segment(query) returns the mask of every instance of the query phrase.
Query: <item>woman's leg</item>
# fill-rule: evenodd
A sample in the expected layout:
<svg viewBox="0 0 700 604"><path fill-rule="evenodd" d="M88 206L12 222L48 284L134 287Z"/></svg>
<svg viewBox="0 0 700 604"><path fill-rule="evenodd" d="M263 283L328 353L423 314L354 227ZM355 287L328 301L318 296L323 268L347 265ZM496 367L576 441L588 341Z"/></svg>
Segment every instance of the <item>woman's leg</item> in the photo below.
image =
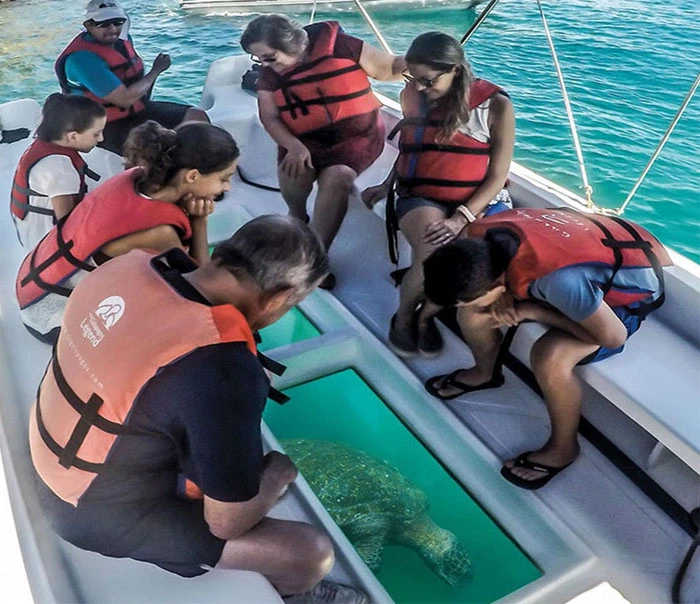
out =
<svg viewBox="0 0 700 604"><path fill-rule="evenodd" d="M397 330L403 330L412 329L416 307L423 298L423 262L437 247L424 241L425 229L428 224L446 217L445 211L437 207L427 205L412 209L399 220L399 228L411 246L412 254L412 264L401 281L399 306L396 313L393 328Z"/></svg>
<svg viewBox="0 0 700 604"><path fill-rule="evenodd" d="M278 177L282 196L289 209L289 214L305 222L309 221L306 209L306 205L308 197L311 192L316 175L315 171L311 170L306 170L302 172L295 178L290 177L283 172L278 167Z"/></svg>
<svg viewBox="0 0 700 604"><path fill-rule="evenodd" d="M334 165L320 170L318 177L318 192L316 198L312 222L312 226L323 242L328 251L341 225L347 211L349 199L357 174L354 170L344 165Z"/></svg>

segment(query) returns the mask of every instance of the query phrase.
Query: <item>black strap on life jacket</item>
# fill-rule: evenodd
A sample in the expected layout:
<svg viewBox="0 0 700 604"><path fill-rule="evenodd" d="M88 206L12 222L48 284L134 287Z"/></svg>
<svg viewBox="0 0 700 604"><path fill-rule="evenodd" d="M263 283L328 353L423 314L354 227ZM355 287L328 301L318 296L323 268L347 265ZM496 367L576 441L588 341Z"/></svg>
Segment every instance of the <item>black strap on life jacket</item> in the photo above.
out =
<svg viewBox="0 0 700 604"><path fill-rule="evenodd" d="M75 467L79 469L93 473L98 473L104 464L100 463L89 462L78 457L78 452L91 428L94 427L112 435L121 435L127 432L127 428L121 424L108 420L99 414L99 409L105 401L94 392L87 401L83 401L68 384L62 372L55 348L51 364L52 369L57 386L62 396L80 416L65 446L59 445L48 431L42 417L39 390L37 394L36 413L37 425L40 436L46 445L58 458L60 465L66 468Z"/></svg>
<svg viewBox="0 0 700 604"><path fill-rule="evenodd" d="M22 195L47 198L48 196L27 187L22 187L13 182L11 198L12 205L27 213L33 213L51 216L55 218L55 214L53 209L40 207L26 202L20 201L17 195Z"/></svg>
<svg viewBox="0 0 700 604"><path fill-rule="evenodd" d="M286 104L278 108L279 112L288 111L293 119L298 119L297 108L303 117L310 113L308 107L314 105L326 105L334 104L364 96L371 93L371 87L368 87L356 92L343 95L329 96L324 96L319 87L317 90L319 97L312 99L302 99L295 93L289 90L288 87L283 87L282 91Z"/></svg>
<svg viewBox="0 0 700 604"><path fill-rule="evenodd" d="M291 79L295 74L310 70L324 62L334 58L333 54L320 57L310 62L301 65L282 76L278 75L279 86L285 101L285 105L277 109L281 112L285 110L289 112L293 120L298 119L298 110L302 116L310 115L309 105L327 105L357 98L371 93L371 87L352 93L330 97L324 96L320 88L316 88L320 97L313 99L303 99L290 89L294 86L327 80L334 77L362 69L360 65L356 64L341 68L325 73L313 74L295 79Z"/></svg>
<svg viewBox="0 0 700 604"><path fill-rule="evenodd" d="M651 312L661 306L665 300L665 288L663 268L657 256L653 250L652 242L645 240L637 230L626 221L618 217L611 216L610 219L614 221L632 236L632 240L624 240L616 239L608 228L591 215L578 213L571 208L557 208L569 212L574 212L587 219L598 227L605 236L600 242L613 251L614 263L611 276L608 282L602 285L604 298L613 286L615 277L622 267L623 261L622 249L638 249L644 252L659 283L659 294L653 302L646 303L642 302L635 308L627 307L630 313L636 315L643 319Z"/></svg>
<svg viewBox="0 0 700 604"><path fill-rule="evenodd" d="M262 366L264 368L278 376L282 375L288 367L276 361L259 351L257 353L258 359ZM275 388L271 386L269 388L268 398L281 405L287 403L291 398ZM256 342L260 342L261 338L257 330L254 335Z"/></svg>
<svg viewBox="0 0 700 604"><path fill-rule="evenodd" d="M434 178L403 177L397 174L397 184L402 186L411 187L424 185L444 187L470 188L479 186L483 183L483 179L466 181Z"/></svg>
<svg viewBox="0 0 700 604"><path fill-rule="evenodd" d="M75 257L71 252L75 243L73 240L66 242L62 235L62 228L69 215L65 215L56 225L57 237L57 250L41 263L37 266L35 263L39 245L32 252L29 260L30 264L30 272L21 280L20 285L25 286L31 282L35 282L37 286L45 291L67 297L72 293L72 289L45 282L41 277L41 273L44 271L60 258L64 258L75 267L89 272L97 268Z"/></svg>
<svg viewBox="0 0 700 604"><path fill-rule="evenodd" d="M18 199L17 195L33 196L43 198L48 198L49 196L34 190L29 187L23 187L13 182L11 197L11 203L19 209L28 213L33 213L50 216L54 217L54 223L56 223L54 210L51 208L38 207L27 202L23 202ZM100 180L102 176L90 169L86 162L78 171L82 185L78 194L83 197L87 190L87 185L84 177L87 176L96 181ZM31 170L38 161L45 158L41 158L27 169L27 182Z"/></svg>
<svg viewBox="0 0 700 604"><path fill-rule="evenodd" d="M398 239L399 226L398 223L398 218L396 214L396 195L395 188L396 182L395 171L390 180L385 207L385 225L390 259L393 264L398 265L399 258Z"/></svg>

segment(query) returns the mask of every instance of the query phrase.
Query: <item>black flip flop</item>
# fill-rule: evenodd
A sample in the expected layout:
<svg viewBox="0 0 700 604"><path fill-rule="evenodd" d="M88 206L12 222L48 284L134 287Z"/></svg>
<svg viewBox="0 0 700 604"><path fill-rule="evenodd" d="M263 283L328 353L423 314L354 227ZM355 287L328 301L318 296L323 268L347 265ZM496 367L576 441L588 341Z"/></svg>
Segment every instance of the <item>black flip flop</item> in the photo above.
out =
<svg viewBox="0 0 700 604"><path fill-rule="evenodd" d="M570 466L573 461L561 467L555 467L540 463L530 461L527 457L534 452L532 450L521 454L516 458L513 468L509 468L504 465L501 469L500 473L509 482L521 488L529 490L535 490L544 486L559 473ZM516 467L521 467L527 469L538 471L543 473L542 477L530 480L524 479L512 473L512 469Z"/></svg>
<svg viewBox="0 0 700 604"><path fill-rule="evenodd" d="M463 370L459 368L450 374L439 375L431 378L425 382L425 388L431 395L442 400L451 400L459 397L465 394L481 390L497 388L503 385L504 381L504 377L502 373L495 374L489 381L482 384L474 386L466 384L456 379L456 375ZM448 387L459 388L458 392L446 396L440 395L438 391ZM441 380L444 380L440 387L436 387L436 383Z"/></svg>

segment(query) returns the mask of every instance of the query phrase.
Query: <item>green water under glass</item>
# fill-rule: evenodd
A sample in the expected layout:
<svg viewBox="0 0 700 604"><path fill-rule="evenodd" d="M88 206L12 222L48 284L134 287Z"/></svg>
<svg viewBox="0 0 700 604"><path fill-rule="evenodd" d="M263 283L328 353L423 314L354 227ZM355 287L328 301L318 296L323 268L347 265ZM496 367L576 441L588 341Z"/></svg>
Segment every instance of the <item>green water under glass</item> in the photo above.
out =
<svg viewBox="0 0 700 604"><path fill-rule="evenodd" d="M316 328L298 308L294 307L274 324L261 330L260 333L262 340L258 347L259 350L264 351L269 350L300 341L320 335L320 331Z"/></svg>
<svg viewBox="0 0 700 604"><path fill-rule="evenodd" d="M268 403L263 417L278 439L302 438L340 442L390 463L425 493L429 501L429 515L440 526L454 533L471 556L474 576L471 582L453 587L442 581L421 559L416 552L401 546L385 546L383 564L375 576L397 603L461 603L492 602L539 578L543 574L527 556L499 527L397 417L355 370L347 369L285 390L292 400L284 406Z"/></svg>

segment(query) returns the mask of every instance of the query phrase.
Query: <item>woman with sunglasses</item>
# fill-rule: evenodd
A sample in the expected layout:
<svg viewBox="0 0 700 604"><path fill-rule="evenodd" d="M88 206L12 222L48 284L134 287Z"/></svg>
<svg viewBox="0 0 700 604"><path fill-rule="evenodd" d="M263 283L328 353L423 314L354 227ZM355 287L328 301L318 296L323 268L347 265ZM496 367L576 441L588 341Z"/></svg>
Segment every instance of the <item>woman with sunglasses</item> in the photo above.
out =
<svg viewBox="0 0 700 604"><path fill-rule="evenodd" d="M397 197L395 212L398 226L412 247L412 265L401 281L399 309L392 318L389 335L390 346L401 357L419 352L425 356L435 356L442 350L442 339L433 319L436 308L424 302L422 262L437 248L456 238L466 226L479 218L509 208L500 198L509 199L504 187L508 174L514 146L515 121L513 107L506 93L496 85L474 77L461 45L454 38L439 32L430 32L416 37L405 56L408 67L405 77L407 84L400 97L404 116L400 125L399 156L392 172L383 184L364 190L362 200L370 207L386 196L395 182Z"/></svg>
<svg viewBox="0 0 700 604"><path fill-rule="evenodd" d="M322 22L303 27L281 15L265 15L251 21L241 38L241 46L262 64L257 86L259 111L263 125L279 146L279 162L278 173L282 195L292 216L309 222L306 204L314 182L319 184L311 223L328 250L336 235L346 214L349 198L355 179L377 159L384 146L384 131L378 110L381 105L372 93L368 77L386 81L398 80L405 69L404 58L388 54L344 33L337 22ZM331 273L321 287L332 288L336 280Z"/></svg>
<svg viewBox="0 0 700 604"><path fill-rule="evenodd" d="M150 119L156 121L167 128L172 128L185 121L209 121L206 113L200 109L176 103L148 100L157 77L171 66L169 55L161 53L157 56L150 71L146 75L142 59L135 51L131 37L127 34L128 18L123 8L116 1L91 0L87 3L84 25L86 31L75 37L59 56L54 67L62 90L66 94L81 94L99 102L107 109L107 125L104 131L104 141L99 145L120 155L129 130Z"/></svg>

